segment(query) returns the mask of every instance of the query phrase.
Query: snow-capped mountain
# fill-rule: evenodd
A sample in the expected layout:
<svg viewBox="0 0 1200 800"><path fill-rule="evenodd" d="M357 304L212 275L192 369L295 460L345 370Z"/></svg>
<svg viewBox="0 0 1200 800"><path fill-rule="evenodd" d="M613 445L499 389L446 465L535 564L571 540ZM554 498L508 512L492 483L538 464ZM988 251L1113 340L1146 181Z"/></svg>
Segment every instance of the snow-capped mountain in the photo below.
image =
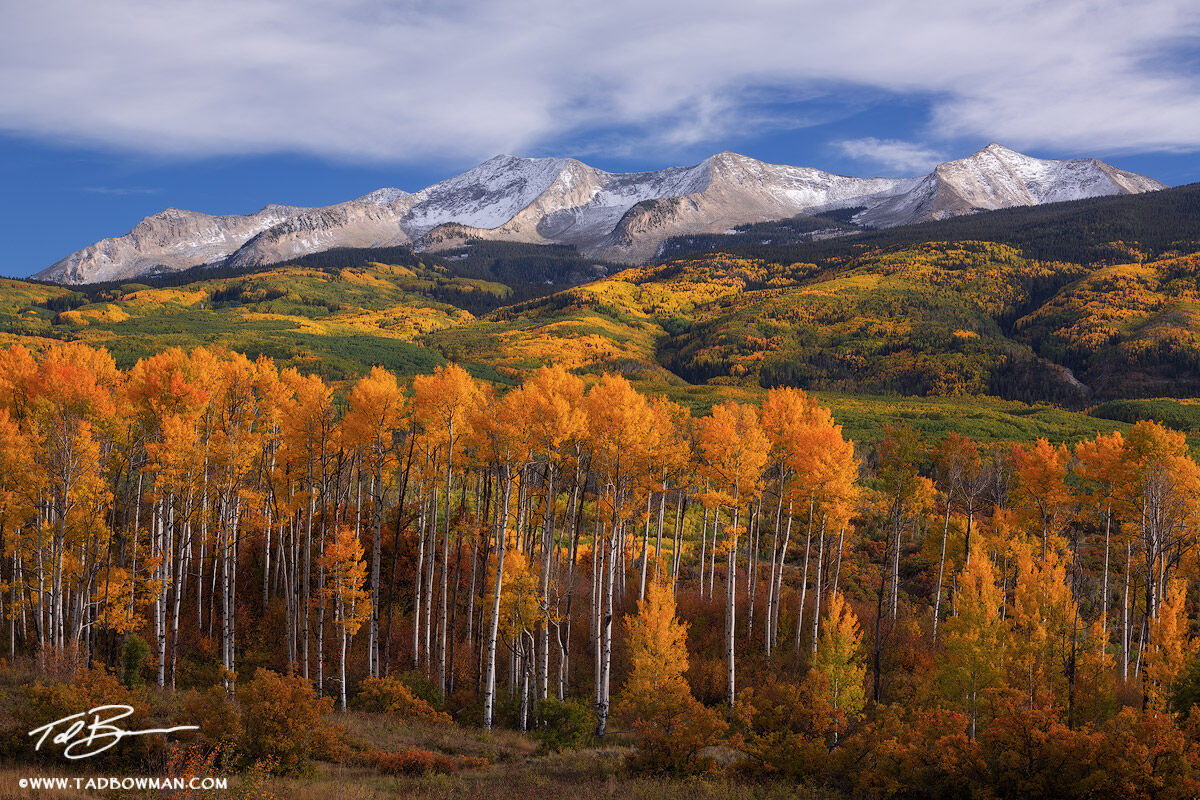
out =
<svg viewBox="0 0 1200 800"><path fill-rule="evenodd" d="M886 227L933 219L942 219L978 211L1074 200L1108 195L1141 193L1165 188L1160 182L1135 173L1123 171L1095 159L1050 160L1033 158L994 143L966 158L941 164L906 193L871 206L854 218L854 222L870 227Z"/></svg>
<svg viewBox="0 0 1200 800"><path fill-rule="evenodd" d="M316 209L272 205L250 215L215 216L171 208L146 218L126 235L100 241L57 262L35 277L67 284L122 280L153 272L174 271L211 263L252 267L331 249L408 245L435 250L474 238L574 245L587 254L629 263L653 259L665 238L692 233L720 233L739 225L860 207L853 221L868 227L886 227L1000 208L1160 189L1164 184L1092 159L1042 160L993 144L966 158L942 164L927 176L911 178L859 178L838 175L811 168L769 164L726 151L695 165L642 173L605 173L573 159L497 156L465 172L414 193L386 187L341 204Z"/></svg>

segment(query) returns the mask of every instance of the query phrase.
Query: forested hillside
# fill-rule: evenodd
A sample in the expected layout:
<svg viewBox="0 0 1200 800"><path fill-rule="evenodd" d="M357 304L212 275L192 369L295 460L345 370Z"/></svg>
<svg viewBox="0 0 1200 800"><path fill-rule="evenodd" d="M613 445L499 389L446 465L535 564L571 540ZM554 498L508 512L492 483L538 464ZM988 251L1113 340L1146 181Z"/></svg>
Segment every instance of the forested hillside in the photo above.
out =
<svg viewBox="0 0 1200 800"><path fill-rule="evenodd" d="M1106 197L1000 210L846 236L828 236L851 228L847 210L826 218L788 220L749 226L725 236L682 237L666 242L662 257L673 258L719 251L780 263L807 261L822 263L879 248L897 248L934 241L985 241L1011 245L1031 258L1088 264L1117 263L1160 257L1173 252L1194 252L1200 245L1200 184L1190 184L1135 196Z"/></svg>

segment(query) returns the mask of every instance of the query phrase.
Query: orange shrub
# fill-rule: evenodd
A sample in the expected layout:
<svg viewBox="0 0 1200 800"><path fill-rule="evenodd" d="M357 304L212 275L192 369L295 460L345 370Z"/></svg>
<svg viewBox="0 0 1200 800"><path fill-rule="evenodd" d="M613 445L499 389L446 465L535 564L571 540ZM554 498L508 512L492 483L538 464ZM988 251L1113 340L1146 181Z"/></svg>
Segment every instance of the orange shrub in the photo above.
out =
<svg viewBox="0 0 1200 800"><path fill-rule="evenodd" d="M430 773L447 773L454 772L457 766L454 758L445 754L411 746L405 750L394 752L381 752L373 754L372 758L377 769L384 774L418 776Z"/></svg>
<svg viewBox="0 0 1200 800"><path fill-rule="evenodd" d="M419 697L399 678L390 676L382 678L368 678L363 681L358 699L359 703L364 710L388 714L399 719L414 719L449 724L452 720L449 715L434 708L425 700Z"/></svg>
<svg viewBox="0 0 1200 800"><path fill-rule="evenodd" d="M241 747L243 757L249 762L264 758L274 759L278 773L295 773L307 771L310 757L326 753L337 744L335 730L326 724L325 717L333 711L330 698L317 698L312 685L300 676L290 677L259 668L252 680L238 687L237 696L241 708L244 731Z"/></svg>

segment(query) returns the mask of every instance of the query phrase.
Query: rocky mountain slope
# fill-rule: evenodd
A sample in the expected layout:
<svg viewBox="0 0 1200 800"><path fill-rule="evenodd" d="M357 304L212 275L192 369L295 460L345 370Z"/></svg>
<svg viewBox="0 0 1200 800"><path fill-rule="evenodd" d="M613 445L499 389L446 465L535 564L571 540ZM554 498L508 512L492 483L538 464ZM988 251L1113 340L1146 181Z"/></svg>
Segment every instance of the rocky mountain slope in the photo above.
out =
<svg viewBox="0 0 1200 800"><path fill-rule="evenodd" d="M386 187L345 203L317 209L272 205L250 215L215 216L171 208L146 218L125 236L106 239L69 255L35 277L65 284L104 282L210 264L254 267L336 248L406 246L435 250L477 238L544 244L569 244L592 256L631 264L653 259L666 238L691 233L720 233L740 225L861 207L853 221L865 227L888 227L994 209L1162 189L1159 182L1091 159L1041 160L993 144L967 158L939 165L930 175L916 178L859 178L838 175L811 168L769 164L726 151L695 165L642 173L605 173L573 159L497 156L461 174L414 193Z"/></svg>

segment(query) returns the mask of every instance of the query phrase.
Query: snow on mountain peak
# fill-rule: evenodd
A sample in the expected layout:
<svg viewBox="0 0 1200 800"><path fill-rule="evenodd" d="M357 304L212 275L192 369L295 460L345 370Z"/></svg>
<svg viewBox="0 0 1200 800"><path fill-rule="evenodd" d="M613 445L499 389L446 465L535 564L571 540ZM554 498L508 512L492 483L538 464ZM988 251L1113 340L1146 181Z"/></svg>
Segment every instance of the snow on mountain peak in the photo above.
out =
<svg viewBox="0 0 1200 800"><path fill-rule="evenodd" d="M394 187L383 187L375 190L357 198L357 202L372 203L379 205L386 205L408 197L410 193Z"/></svg>
<svg viewBox="0 0 1200 800"><path fill-rule="evenodd" d="M968 157L938 165L932 173L919 178L861 178L834 174L814 168L772 164L725 150L697 164L638 173L607 173L570 158L525 158L504 153L413 194L393 187L380 188L347 203L321 208L270 205L250 215L213 216L170 207L141 221L128 235L104 240L70 255L37 276L71 284L123 279L150 271L219 263L238 265L266 263L338 247L370 247L455 241L461 229L434 236L433 229L449 224L466 227L470 235L537 243L569 243L588 253L626 262L652 258L666 237L696 233L718 233L744 224L819 214L838 208L863 207L854 220L869 227L887 227L989 209L1162 189L1159 182L1091 159L1051 160L1030 157L994 142Z"/></svg>

